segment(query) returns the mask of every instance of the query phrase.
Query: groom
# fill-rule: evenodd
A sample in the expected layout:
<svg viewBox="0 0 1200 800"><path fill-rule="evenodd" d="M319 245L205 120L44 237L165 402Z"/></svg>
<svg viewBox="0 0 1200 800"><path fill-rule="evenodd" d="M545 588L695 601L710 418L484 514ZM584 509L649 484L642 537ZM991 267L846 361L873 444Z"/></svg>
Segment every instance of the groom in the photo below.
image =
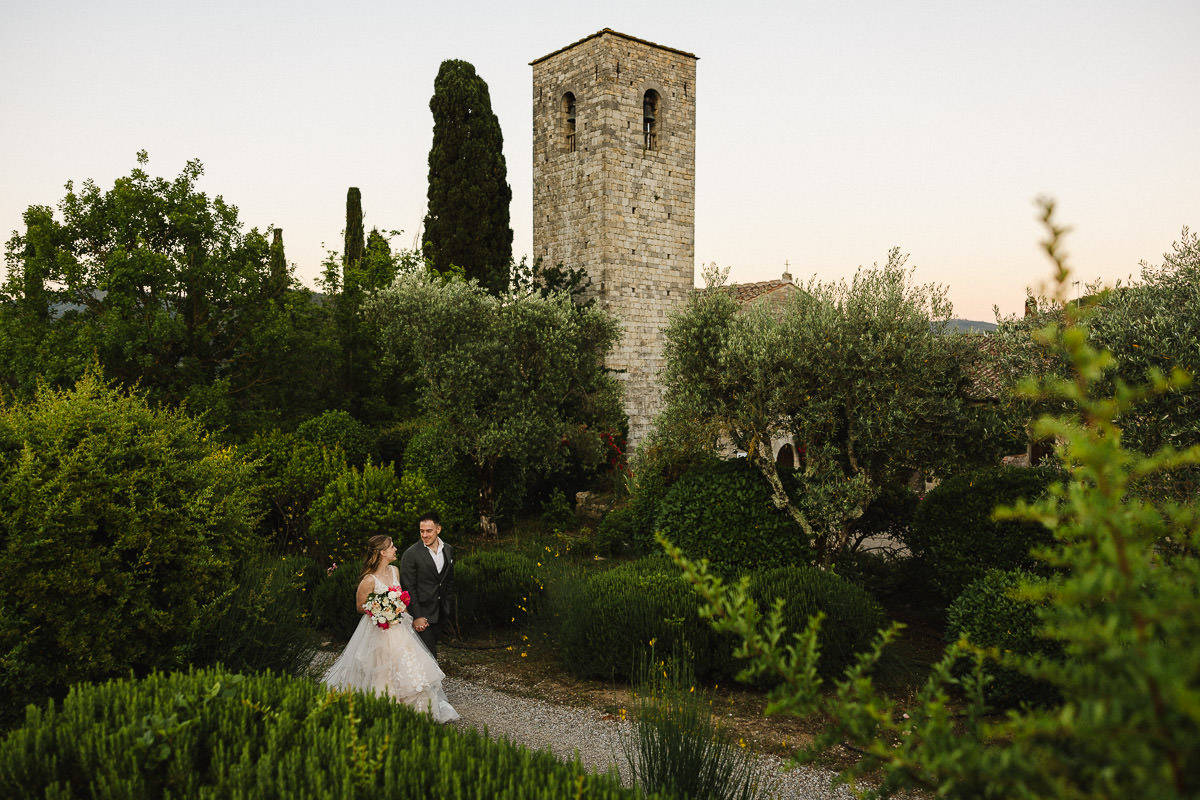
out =
<svg viewBox="0 0 1200 800"><path fill-rule="evenodd" d="M402 555L399 569L401 584L411 594L408 609L413 618L413 627L435 658L437 654L437 642L443 626L449 615L449 600L453 582L453 549L440 540L441 524L437 514L431 512L421 516L419 523L420 541L407 548Z"/></svg>

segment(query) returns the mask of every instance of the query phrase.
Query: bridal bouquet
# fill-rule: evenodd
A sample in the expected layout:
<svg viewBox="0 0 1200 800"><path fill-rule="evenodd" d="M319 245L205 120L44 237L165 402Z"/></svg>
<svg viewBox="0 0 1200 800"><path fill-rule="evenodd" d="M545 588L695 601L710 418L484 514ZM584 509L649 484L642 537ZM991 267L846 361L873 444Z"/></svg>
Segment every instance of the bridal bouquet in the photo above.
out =
<svg viewBox="0 0 1200 800"><path fill-rule="evenodd" d="M386 592L371 592L363 606L369 615L373 623L382 629L388 629L392 623L397 622L405 611L410 598L408 591L397 585L388 587Z"/></svg>

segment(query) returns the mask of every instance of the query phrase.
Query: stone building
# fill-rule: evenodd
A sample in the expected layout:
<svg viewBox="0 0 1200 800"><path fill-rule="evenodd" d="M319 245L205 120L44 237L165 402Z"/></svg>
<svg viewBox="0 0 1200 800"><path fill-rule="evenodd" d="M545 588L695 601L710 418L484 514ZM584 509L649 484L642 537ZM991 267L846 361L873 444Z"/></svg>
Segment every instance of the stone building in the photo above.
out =
<svg viewBox="0 0 1200 800"><path fill-rule="evenodd" d="M694 219L695 209L696 55L606 29L533 61L533 255L545 263L586 268L593 298L621 321L624 334L607 362L624 386L632 447L647 433L662 402L657 376L663 365L664 332L670 312L694 287Z"/></svg>

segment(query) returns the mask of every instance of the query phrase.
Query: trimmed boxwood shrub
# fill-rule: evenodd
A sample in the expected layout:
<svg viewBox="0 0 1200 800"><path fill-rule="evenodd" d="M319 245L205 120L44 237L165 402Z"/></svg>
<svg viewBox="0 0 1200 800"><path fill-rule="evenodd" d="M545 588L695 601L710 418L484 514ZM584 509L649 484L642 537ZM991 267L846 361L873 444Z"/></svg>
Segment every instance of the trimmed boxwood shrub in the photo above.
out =
<svg viewBox="0 0 1200 800"><path fill-rule="evenodd" d="M766 614L778 597L784 600L783 621L790 633L797 633L807 627L810 617L821 611L824 615L818 634L820 653L818 670L824 678L838 678L854 660L856 654L869 649L879 631L888 623L882 608L864 589L834 574L806 565L776 568L752 574L750 580L750 594Z"/></svg>
<svg viewBox="0 0 1200 800"><path fill-rule="evenodd" d="M766 480L743 459L707 463L690 469L667 492L660 504L656 527L691 559L707 558L716 569L729 573L745 570L812 562L813 552L809 539L784 511L774 507Z"/></svg>
<svg viewBox="0 0 1200 800"><path fill-rule="evenodd" d="M630 679L638 658L644 658L652 646L659 652L678 653L692 660L697 676L701 678L724 677L736 673L736 665L731 663L732 639L713 631L709 622L700 618L698 596L676 566L664 557L650 557L596 574L581 584L566 588L575 590L564 602L563 620L558 638L559 654L568 670L579 678Z"/></svg>
<svg viewBox="0 0 1200 800"><path fill-rule="evenodd" d="M41 388L33 402L0 406L0 714L17 709L22 702L63 694L71 683L175 667L179 648L187 643L193 620L230 587L236 566L259 548L254 536L258 508L252 469L234 449L220 445L198 421L175 409L150 407L142 398L87 375L67 392Z"/></svg>
<svg viewBox="0 0 1200 800"><path fill-rule="evenodd" d="M506 551L475 551L457 559L454 568L454 589L457 612L456 621L461 631L493 627L505 627L524 623L535 611L546 591L538 575L537 562L522 553Z"/></svg>
<svg viewBox="0 0 1200 800"><path fill-rule="evenodd" d="M301 798L425 797L452 800L481 797L516 800L560 800L565 797L636 798L635 790L623 788L615 777L587 771L578 761L566 763L548 751L535 751L490 738L478 731L437 724L428 717L385 697L349 692L332 693L314 681L265 675L244 676L210 669L74 687L61 705L28 708L24 723L0 739L0 797L161 797L231 797L290 800Z"/></svg>
<svg viewBox="0 0 1200 800"><path fill-rule="evenodd" d="M1021 583L1046 579L1023 570L988 570L983 577L973 582L953 603L948 610L946 634L947 641L957 641L963 634L974 644L981 647L994 647L1000 651L1026 655L1039 654L1054 658L1061 656L1061 649L1055 642L1037 636L1040 625L1035 604L1012 597L1011 591ZM1058 702L1059 696L1053 686L1016 671L1000 666L995 660L987 659L983 667L992 680L985 688L985 697L992 706L999 708L1014 707L1023 704L1047 705Z"/></svg>
<svg viewBox="0 0 1200 800"><path fill-rule="evenodd" d="M1043 525L1028 521L993 521L990 516L997 506L1011 504L1020 499L1035 500L1061 475L1053 468L1027 469L1000 467L973 472L948 479L930 491L918 507L905 541L913 555L926 564L935 586L946 601L952 600L989 569L1038 569L1040 565L1030 554L1031 548L1051 543L1051 534Z"/></svg>

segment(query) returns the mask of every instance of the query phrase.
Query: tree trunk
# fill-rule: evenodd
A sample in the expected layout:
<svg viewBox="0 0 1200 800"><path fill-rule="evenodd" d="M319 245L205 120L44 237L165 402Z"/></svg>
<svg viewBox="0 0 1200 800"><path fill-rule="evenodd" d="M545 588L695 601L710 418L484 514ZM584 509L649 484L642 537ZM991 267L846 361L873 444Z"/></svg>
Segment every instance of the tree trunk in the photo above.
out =
<svg viewBox="0 0 1200 800"><path fill-rule="evenodd" d="M495 520L495 460L489 459L477 465L478 489L478 507L480 522L480 531L483 537L489 539L498 539L498 527Z"/></svg>

